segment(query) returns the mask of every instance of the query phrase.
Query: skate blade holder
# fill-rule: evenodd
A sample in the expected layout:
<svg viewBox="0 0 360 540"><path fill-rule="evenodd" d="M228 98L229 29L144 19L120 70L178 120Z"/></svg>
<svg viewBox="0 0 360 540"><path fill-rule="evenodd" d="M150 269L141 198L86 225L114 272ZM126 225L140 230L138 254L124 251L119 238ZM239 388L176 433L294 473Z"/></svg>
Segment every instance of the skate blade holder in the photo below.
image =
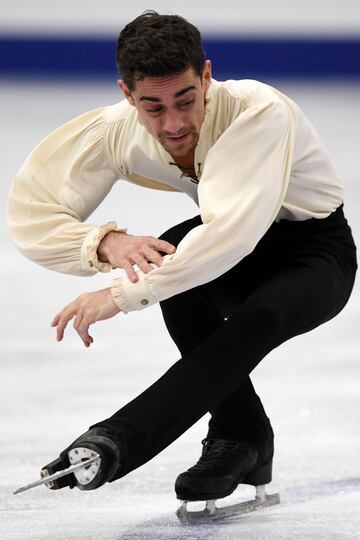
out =
<svg viewBox="0 0 360 540"><path fill-rule="evenodd" d="M79 463L84 462L84 467L77 470L73 472L78 484L85 485L89 484L93 480L97 474L99 470L101 462L101 458L95 451L88 448L82 447L77 447L69 450L68 454L70 465L75 465ZM87 465L86 462L92 458L96 458L94 457L99 456L96 460Z"/></svg>
<svg viewBox="0 0 360 540"><path fill-rule="evenodd" d="M77 447L69 451L68 454L70 465L69 470L73 466L80 465L78 469L73 471L73 473L78 483L78 484L85 485L89 484L97 474L100 467L101 459L99 455L94 451L84 447ZM44 479L50 476L47 469L43 469L40 474L42 479ZM48 488L53 488L55 484L50 480L43 485ZM84 463L83 467L81 467L80 463ZM90 460L92 461L88 464L86 462ZM98 459L93 460L98 456Z"/></svg>
<svg viewBox="0 0 360 540"><path fill-rule="evenodd" d="M41 479L21 487L12 493L15 495L19 494L41 485L51 488L56 486L55 481L68 475L73 473L77 481L77 486L89 484L98 472L101 464L101 458L99 454L90 449L81 447L76 447L69 452L69 458L71 465L65 469L57 471L51 474L48 469L42 469L40 473Z"/></svg>
<svg viewBox="0 0 360 540"><path fill-rule="evenodd" d="M183 501L181 505L176 512L177 516L181 523L185 524L204 523L210 523L215 520L251 512L257 510L275 505L280 503L280 497L278 493L268 494L265 485L256 486L256 495L254 499L222 507L216 507L216 500L207 500L204 510L190 511L186 508L189 501Z"/></svg>
<svg viewBox="0 0 360 540"><path fill-rule="evenodd" d="M43 479L49 476L50 476L48 471L47 469L43 469L40 471L40 475L41 479ZM54 487L54 485L55 485L53 481L49 481L45 483L44 482L44 486L50 489Z"/></svg>

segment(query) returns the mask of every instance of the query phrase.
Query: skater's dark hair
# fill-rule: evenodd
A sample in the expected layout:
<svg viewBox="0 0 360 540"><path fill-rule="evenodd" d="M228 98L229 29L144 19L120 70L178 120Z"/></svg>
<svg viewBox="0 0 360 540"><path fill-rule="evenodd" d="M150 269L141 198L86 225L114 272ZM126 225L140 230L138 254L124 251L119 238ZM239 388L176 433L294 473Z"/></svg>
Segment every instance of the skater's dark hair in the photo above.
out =
<svg viewBox="0 0 360 540"><path fill-rule="evenodd" d="M116 60L118 70L130 91L134 91L136 80L142 80L147 76L154 77L168 75L180 72L192 66L195 72L201 78L204 69L205 55L201 42L201 35L197 28L182 17L175 15L161 15L152 10L148 10L125 26L118 37L116 49Z"/></svg>

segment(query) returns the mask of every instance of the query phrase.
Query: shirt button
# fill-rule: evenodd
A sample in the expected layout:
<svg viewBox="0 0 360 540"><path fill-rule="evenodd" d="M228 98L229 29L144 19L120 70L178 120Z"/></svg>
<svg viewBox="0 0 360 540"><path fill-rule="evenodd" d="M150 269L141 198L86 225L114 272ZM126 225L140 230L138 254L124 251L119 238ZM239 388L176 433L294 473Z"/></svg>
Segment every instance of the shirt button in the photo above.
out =
<svg viewBox="0 0 360 540"><path fill-rule="evenodd" d="M143 305L147 305L149 302L149 300L145 299L143 299L139 302Z"/></svg>

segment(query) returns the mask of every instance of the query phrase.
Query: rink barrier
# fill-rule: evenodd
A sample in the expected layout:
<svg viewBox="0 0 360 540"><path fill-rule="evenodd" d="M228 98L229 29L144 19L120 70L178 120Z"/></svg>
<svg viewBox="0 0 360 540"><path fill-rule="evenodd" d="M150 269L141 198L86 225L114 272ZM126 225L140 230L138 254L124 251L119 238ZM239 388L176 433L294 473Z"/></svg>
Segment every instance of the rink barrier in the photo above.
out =
<svg viewBox="0 0 360 540"><path fill-rule="evenodd" d="M207 57L211 58L214 68L214 76L219 79L232 77L239 78L284 77L291 78L352 78L360 76L360 36L350 37L263 37L259 36L249 37L218 37L204 36L204 47ZM77 78L90 77L99 78L116 77L115 58L115 48L116 36L95 37L53 36L20 36L12 35L0 35L0 76L63 77Z"/></svg>

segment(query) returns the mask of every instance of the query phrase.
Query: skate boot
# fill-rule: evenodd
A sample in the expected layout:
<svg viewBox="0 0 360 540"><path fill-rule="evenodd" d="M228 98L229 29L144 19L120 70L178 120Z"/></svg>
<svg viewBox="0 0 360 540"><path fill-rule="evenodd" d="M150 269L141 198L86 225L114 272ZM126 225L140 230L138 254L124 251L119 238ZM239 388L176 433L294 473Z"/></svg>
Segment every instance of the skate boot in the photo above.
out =
<svg viewBox="0 0 360 540"><path fill-rule="evenodd" d="M54 490L69 486L71 488L77 487L81 490L92 490L97 488L105 483L113 480L119 473L121 467L122 455L120 443L114 434L110 429L103 427L94 427L74 441L69 447L62 452L59 457L42 468L41 475L43 479L48 476L73 466L76 470L76 464L80 464L89 461L89 464L72 472L58 479L51 481L44 485Z"/></svg>
<svg viewBox="0 0 360 540"><path fill-rule="evenodd" d="M265 493L265 485L271 481L272 476L273 439L272 435L260 451L255 445L249 443L230 440L205 438L202 442L203 446L202 455L196 464L185 472L180 474L176 480L175 487L177 498L184 502L177 512L179 519L184 523L212 520L254 510L262 507L279 503L279 494L269 495ZM255 486L257 490L256 499L235 505L219 508L215 507L215 500L229 495L236 489L239 484L247 484ZM205 510L192 512L188 511L186 504L190 501L207 501Z"/></svg>
<svg viewBox="0 0 360 540"><path fill-rule="evenodd" d="M222 498L231 494L236 488L240 482L246 483L245 480L254 469L258 461L259 453L255 447L247 443L218 439L206 439L202 440L203 448L201 457L195 465L177 477L175 485L175 489L178 499L193 501ZM267 474L266 481L269 481L269 474Z"/></svg>

